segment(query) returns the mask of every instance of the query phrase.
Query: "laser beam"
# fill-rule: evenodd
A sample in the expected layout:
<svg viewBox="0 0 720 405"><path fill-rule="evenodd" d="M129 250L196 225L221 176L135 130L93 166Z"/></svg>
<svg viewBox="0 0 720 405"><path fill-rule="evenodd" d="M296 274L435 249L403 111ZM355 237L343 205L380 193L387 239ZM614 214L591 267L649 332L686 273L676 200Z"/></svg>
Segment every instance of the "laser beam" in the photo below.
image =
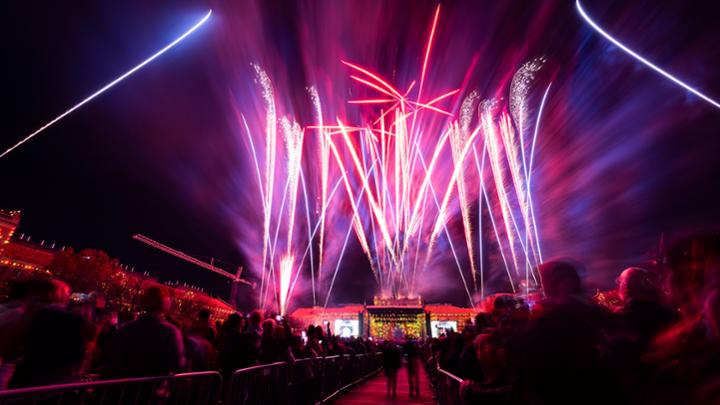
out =
<svg viewBox="0 0 720 405"><path fill-rule="evenodd" d="M720 103L709 97L651 62L629 48L605 31L589 17L583 8L579 0L576 0L576 7L579 13L588 24L596 31L608 40L628 54L665 77L680 86L704 100L717 108L720 108Z"/></svg>
<svg viewBox="0 0 720 405"><path fill-rule="evenodd" d="M209 10L203 18L180 36L160 50L131 69L78 103L42 126L5 151L0 156L2 158L20 146L45 130L76 110L80 108L94 99L151 62L176 45L194 32L204 24L211 16L212 10Z"/></svg>

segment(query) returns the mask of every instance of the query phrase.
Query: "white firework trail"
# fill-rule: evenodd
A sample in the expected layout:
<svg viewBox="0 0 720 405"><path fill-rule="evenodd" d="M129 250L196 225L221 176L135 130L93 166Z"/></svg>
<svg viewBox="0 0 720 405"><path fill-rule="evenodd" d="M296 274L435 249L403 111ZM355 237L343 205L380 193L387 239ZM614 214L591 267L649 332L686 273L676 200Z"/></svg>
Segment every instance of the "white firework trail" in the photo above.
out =
<svg viewBox="0 0 720 405"><path fill-rule="evenodd" d="M275 169L277 138L277 116L271 80L265 71L258 64L252 64L256 74L256 82L262 87L262 96L265 103L266 111L266 131L265 135L266 139L265 152L265 194L263 232L263 244L261 278L261 291L269 281L267 279L270 275L266 270L268 258L268 252L270 237L270 225L272 214L273 199L275 179ZM260 304L263 305L265 301L265 296L261 293L260 296Z"/></svg>
<svg viewBox="0 0 720 405"><path fill-rule="evenodd" d="M281 126L283 130L284 139L287 152L287 177L289 185L290 199L287 224L287 256L291 253L297 201L298 183L300 175L303 145L304 131L297 122L291 122L285 116L281 121Z"/></svg>
<svg viewBox="0 0 720 405"><path fill-rule="evenodd" d="M506 229L506 233L516 275L518 271L518 262L515 250L515 240L511 224L512 218L512 211L505 186L504 173L502 165L502 142L496 130L492 112L496 103L494 100L486 100L481 103L480 110L480 118L485 138L485 143L489 158L492 175L494 181L503 220Z"/></svg>
<svg viewBox="0 0 720 405"><path fill-rule="evenodd" d="M463 152L468 144L468 138L470 134L462 130L456 122L452 127L450 134L450 141L452 156L456 167L460 169L456 183L461 215L463 223L464 234L470 265L474 291L477 291L477 267L475 262L475 258L472 239L473 233L472 224L470 220L470 208L466 188L464 170L466 161L466 157Z"/></svg>
<svg viewBox="0 0 720 405"><path fill-rule="evenodd" d="M320 98L316 86L310 86L308 90L315 114L315 118L320 128L321 134L318 138L318 150L320 166L320 181L321 185L320 200L320 204L323 208L327 205L328 197L329 166L330 158L330 151L324 127L324 122ZM319 240L318 275L318 280L322 275L324 256L325 228L326 215L321 211ZM313 297L315 288L313 280Z"/></svg>
<svg viewBox="0 0 720 405"><path fill-rule="evenodd" d="M528 192L526 188L528 173L528 160L526 156L525 138L528 112L527 99L536 74L541 69L545 62L545 58L538 58L523 64L513 77L510 89L510 112L515 124L516 132L510 133L516 135L505 139L506 152L509 151L508 160L513 159L510 163L517 198L524 224L524 243L526 251L531 248L536 264L538 263L538 257L534 243L534 238L529 234L532 232L528 198ZM519 146L522 171L517 165L517 142ZM530 262L526 259L526 272L532 267Z"/></svg>

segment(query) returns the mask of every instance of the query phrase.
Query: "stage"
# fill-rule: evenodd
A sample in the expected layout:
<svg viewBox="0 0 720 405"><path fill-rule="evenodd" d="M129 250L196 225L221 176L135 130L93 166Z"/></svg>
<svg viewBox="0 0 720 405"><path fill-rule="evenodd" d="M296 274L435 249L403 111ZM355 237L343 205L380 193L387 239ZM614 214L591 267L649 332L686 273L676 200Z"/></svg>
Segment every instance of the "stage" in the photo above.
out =
<svg viewBox="0 0 720 405"><path fill-rule="evenodd" d="M437 337L451 329L455 331L462 331L475 315L477 311L472 308L465 308L447 304L425 304L421 298L389 298L375 297L372 304L353 304L327 308L317 307L298 308L290 314L291 325L297 329L303 329L310 325L324 325L336 335L346 337L359 336L382 340L393 339Z"/></svg>

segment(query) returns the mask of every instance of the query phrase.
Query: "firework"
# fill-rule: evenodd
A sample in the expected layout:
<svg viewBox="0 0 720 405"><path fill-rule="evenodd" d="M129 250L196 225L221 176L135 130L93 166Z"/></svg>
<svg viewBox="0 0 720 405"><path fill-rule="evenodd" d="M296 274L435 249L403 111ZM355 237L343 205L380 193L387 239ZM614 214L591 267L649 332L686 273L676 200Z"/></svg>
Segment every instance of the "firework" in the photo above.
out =
<svg viewBox="0 0 720 405"><path fill-rule="evenodd" d="M290 286L294 264L294 258L291 254L283 257L280 261L280 265L279 300L279 309L281 315L285 315L289 298Z"/></svg>
<svg viewBox="0 0 720 405"><path fill-rule="evenodd" d="M292 116L279 112L272 80L259 65L253 65L265 109L264 130L253 133L241 113L257 180L262 222L258 273L261 277L260 305L278 308L281 313L287 311L298 281L307 270L314 303L322 295L327 306L352 235L367 258L382 296L414 296L424 275L437 270L450 255L471 305L475 291L485 295L483 245L497 244L512 290L522 273L527 288L537 281L533 270L541 260L538 229L532 205L530 177L539 124L539 116L532 132L526 128L531 113L527 100L536 74L544 60L533 60L520 67L510 87L510 106L487 100L479 103L479 92L460 88L429 95L427 73L431 63L431 51L440 15L438 6L433 18L419 76L401 90L381 75L352 61L338 61L348 68L348 77L369 95L341 101L363 112L354 119L337 116L329 120L323 108L327 103L314 85L306 89L315 122L302 128ZM484 236L482 227L483 205L492 224L492 233ZM457 113L449 105L462 93L466 94ZM295 215L304 201L305 219ZM476 236L472 215L479 217ZM473 201L477 201L478 212L473 214ZM511 261L506 260L505 251L510 252ZM279 132L284 142L277 142ZM262 152L255 145L265 145Z"/></svg>

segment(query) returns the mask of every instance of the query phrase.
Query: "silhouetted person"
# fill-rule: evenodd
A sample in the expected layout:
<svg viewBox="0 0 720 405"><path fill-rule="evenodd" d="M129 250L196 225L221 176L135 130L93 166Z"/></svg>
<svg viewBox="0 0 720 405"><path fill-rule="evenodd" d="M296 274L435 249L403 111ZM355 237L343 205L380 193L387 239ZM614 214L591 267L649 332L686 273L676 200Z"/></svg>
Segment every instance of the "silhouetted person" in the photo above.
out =
<svg viewBox="0 0 720 405"><path fill-rule="evenodd" d="M228 380L234 371L258 364L259 352L256 342L250 334L241 333L243 326L243 319L241 315L236 313L230 315L223 325L220 334L218 344L218 360L220 369L224 379Z"/></svg>
<svg viewBox="0 0 720 405"><path fill-rule="evenodd" d="M447 336L439 342L440 349L438 361L439 364L442 369L447 371L456 375L461 374L460 360L464 345L464 340L462 335L451 329L447 332Z"/></svg>
<svg viewBox="0 0 720 405"><path fill-rule="evenodd" d="M183 343L185 351L185 364L184 371L192 372L213 370L217 368L217 351L213 343L215 343L208 340L206 336L202 336L190 327L188 327L176 322L175 325L182 329L183 339Z"/></svg>
<svg viewBox="0 0 720 405"><path fill-rule="evenodd" d="M403 346L403 350L406 357L408 374L409 394L411 396L415 395L420 396L419 378L420 368L421 367L420 352L417 341L409 338Z"/></svg>
<svg viewBox="0 0 720 405"><path fill-rule="evenodd" d="M608 314L584 296L578 268L575 263L564 261L542 263L539 270L546 297L541 305L542 309L531 321L523 345L518 345L524 351L519 369L522 373L522 384L528 403L535 404L586 403L604 403L616 399L608 382L607 374L602 370L600 362L604 331L608 323Z"/></svg>
<svg viewBox="0 0 720 405"><path fill-rule="evenodd" d="M104 371L110 363L111 355L113 349L113 345L118 329L118 315L114 312L106 312L98 321L97 325L98 329L97 337L95 343L89 368L89 372L97 374L104 374Z"/></svg>
<svg viewBox="0 0 720 405"><path fill-rule="evenodd" d="M211 343L214 343L217 335L217 332L214 325L211 321L211 312L207 309L203 309L198 312L197 319L193 323L191 329L191 333L195 336L201 337Z"/></svg>
<svg viewBox="0 0 720 405"><path fill-rule="evenodd" d="M218 364L221 372L224 376L228 376L237 369L241 368L240 364L241 360L241 356L238 350L240 348L241 332L243 325L243 319L241 315L237 313L233 313L228 316L218 333L217 345L218 347Z"/></svg>
<svg viewBox="0 0 720 405"><path fill-rule="evenodd" d="M669 283L672 301L679 307L680 320L675 324L658 335L646 360L654 369L648 394L646 396L648 403L659 404L716 404L720 402L720 232L695 235L679 240L672 245L667 254L669 269Z"/></svg>
<svg viewBox="0 0 720 405"><path fill-rule="evenodd" d="M661 302L661 295L655 281L649 271L636 267L632 267L623 271L618 279L618 289L623 305L615 310L614 315L618 320L622 330L633 335L641 346L646 346L655 336L659 332L671 324L678 318L677 313L664 306Z"/></svg>
<svg viewBox="0 0 720 405"><path fill-rule="evenodd" d="M317 358L317 353L308 346L303 344L301 336L293 335L290 339L290 345L293 355L296 359L300 359Z"/></svg>
<svg viewBox="0 0 720 405"><path fill-rule="evenodd" d="M114 343L109 376L114 378L168 375L181 371L184 365L185 354L182 335L179 329L164 319L164 314L169 308L170 302L165 289L158 287L150 287L144 293L142 299L142 306L144 313L135 320L126 324L118 330Z"/></svg>
<svg viewBox="0 0 720 405"><path fill-rule="evenodd" d="M241 333L248 335L252 341L259 349L263 331L261 326L262 320L262 314L258 311L254 311L247 315L246 323Z"/></svg>
<svg viewBox="0 0 720 405"><path fill-rule="evenodd" d="M308 341L307 342L307 346L320 356L326 355L326 351L324 345L326 342L323 341L323 337L322 328L318 326L309 325L307 332Z"/></svg>
<svg viewBox="0 0 720 405"><path fill-rule="evenodd" d="M481 378L478 380L465 380L461 385L461 394L467 404L481 404L486 405L503 404L507 404L512 392L512 387L509 382L507 372L508 371L506 355L505 351L497 334L484 333L477 336L472 346L481 368Z"/></svg>
<svg viewBox="0 0 720 405"><path fill-rule="evenodd" d="M85 357L88 342L92 337L88 322L81 315L68 311L66 307L69 297L69 287L64 283L57 281L53 281L55 289L53 296L54 303L39 310L33 315L23 342L23 353L17 363L15 373L10 381L9 388L16 388L46 385L76 381Z"/></svg>
<svg viewBox="0 0 720 405"><path fill-rule="evenodd" d="M300 335L292 335L290 338L290 344L293 355L295 359L307 359L309 360L295 363L292 372L293 385L295 386L296 403L301 405L317 403L313 400L314 394L319 388L319 379L315 379L315 368L313 363L309 359L313 359L317 357L316 353L310 348L304 344Z"/></svg>
<svg viewBox="0 0 720 405"><path fill-rule="evenodd" d="M284 326L277 326L274 320L267 319L262 323L263 333L260 350L260 359L261 363L266 364L277 362L287 362L292 363L294 360L290 346L289 335Z"/></svg>
<svg viewBox="0 0 720 405"><path fill-rule="evenodd" d="M256 335L259 341L263 334L263 328L261 325L262 321L262 317L261 313L257 311L253 311L249 317L249 323L247 327L247 333Z"/></svg>
<svg viewBox="0 0 720 405"><path fill-rule="evenodd" d="M393 342L389 341L384 344L382 349L383 357L383 368L386 376L387 390L387 396L396 396L397 382L397 375L402 363L402 348Z"/></svg>
<svg viewBox="0 0 720 405"><path fill-rule="evenodd" d="M52 302L56 294L54 292L56 285L53 281L42 279L27 279L13 282L9 294L8 301L0 305L0 344L0 390L6 389L15 370L16 362L21 354L22 344L33 316L37 311Z"/></svg>

